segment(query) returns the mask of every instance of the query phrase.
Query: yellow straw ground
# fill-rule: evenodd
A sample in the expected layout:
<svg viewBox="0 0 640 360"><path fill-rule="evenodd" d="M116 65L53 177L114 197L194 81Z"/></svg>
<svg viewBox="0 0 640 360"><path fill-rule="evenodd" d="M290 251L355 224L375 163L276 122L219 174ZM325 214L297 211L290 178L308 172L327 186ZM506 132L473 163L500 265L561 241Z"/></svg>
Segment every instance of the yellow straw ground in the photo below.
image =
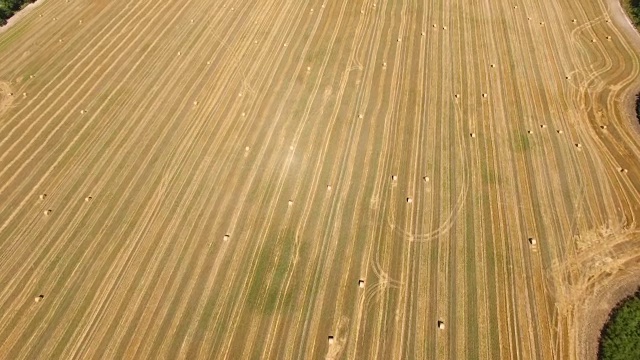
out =
<svg viewBox="0 0 640 360"><path fill-rule="evenodd" d="M595 335L610 303L640 275L640 139L631 104L640 76L639 40L614 0L560 1L427 0L423 1L224 0L140 1L44 0L0 35L0 359L195 358L494 359L583 359L594 355Z"/></svg>

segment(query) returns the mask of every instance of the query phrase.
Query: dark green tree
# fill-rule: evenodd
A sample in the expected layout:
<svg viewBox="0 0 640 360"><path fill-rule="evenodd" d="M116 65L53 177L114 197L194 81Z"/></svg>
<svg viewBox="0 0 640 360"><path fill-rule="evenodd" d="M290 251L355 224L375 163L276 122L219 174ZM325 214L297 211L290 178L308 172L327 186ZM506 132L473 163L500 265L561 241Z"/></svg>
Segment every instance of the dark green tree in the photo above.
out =
<svg viewBox="0 0 640 360"><path fill-rule="evenodd" d="M640 359L640 289L636 294L628 298L612 311L612 315L605 326L601 335L599 357L602 360L636 360Z"/></svg>

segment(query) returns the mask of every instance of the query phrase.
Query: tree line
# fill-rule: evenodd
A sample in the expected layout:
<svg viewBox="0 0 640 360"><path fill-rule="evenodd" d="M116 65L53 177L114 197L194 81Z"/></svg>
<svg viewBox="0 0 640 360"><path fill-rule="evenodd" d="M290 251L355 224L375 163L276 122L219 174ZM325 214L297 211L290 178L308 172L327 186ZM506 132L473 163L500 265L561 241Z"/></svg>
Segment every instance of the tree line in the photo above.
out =
<svg viewBox="0 0 640 360"><path fill-rule="evenodd" d="M605 325L600 337L599 360L636 360L640 359L640 288L635 294L625 299L611 312L609 320Z"/></svg>
<svg viewBox="0 0 640 360"><path fill-rule="evenodd" d="M631 19L637 28L640 28L640 0L625 0L624 2L626 10Z"/></svg>
<svg viewBox="0 0 640 360"><path fill-rule="evenodd" d="M8 19L13 16L16 12L20 10L25 6L31 3L35 2L35 0L0 0L0 27L6 24Z"/></svg>

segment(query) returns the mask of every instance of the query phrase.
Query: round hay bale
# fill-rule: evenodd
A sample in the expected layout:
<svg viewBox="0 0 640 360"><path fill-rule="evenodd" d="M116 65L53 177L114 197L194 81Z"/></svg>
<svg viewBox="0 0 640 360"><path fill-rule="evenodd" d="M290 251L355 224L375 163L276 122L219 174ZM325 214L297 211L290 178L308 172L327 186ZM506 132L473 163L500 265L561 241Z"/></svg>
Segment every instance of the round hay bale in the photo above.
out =
<svg viewBox="0 0 640 360"><path fill-rule="evenodd" d="M607 41L608 40L611 40L613 38L610 36L606 36Z"/></svg>
<svg viewBox="0 0 640 360"><path fill-rule="evenodd" d="M85 196L85 202L88 202L92 200L92 197L91 196L87 196L86 198Z"/></svg>
<svg viewBox="0 0 640 360"><path fill-rule="evenodd" d="M429 182L430 180L431 179L427 176L423 177L423 179L424 182Z"/></svg>
<svg viewBox="0 0 640 360"><path fill-rule="evenodd" d="M360 13L363 14L364 14L364 10L361 10Z"/></svg>
<svg viewBox="0 0 640 360"><path fill-rule="evenodd" d="M250 149L249 145L248 147L247 145L245 148L245 152L246 150L248 152Z"/></svg>
<svg viewBox="0 0 640 360"><path fill-rule="evenodd" d="M193 101L193 105L198 105L198 101L196 100L197 101Z"/></svg>
<svg viewBox="0 0 640 360"><path fill-rule="evenodd" d="M383 62L382 66L383 64L383 67L386 67L387 66L387 62Z"/></svg>
<svg viewBox="0 0 640 360"><path fill-rule="evenodd" d="M86 112L86 110L80 110L80 114L85 114Z"/></svg>
<svg viewBox="0 0 640 360"><path fill-rule="evenodd" d="M332 190L332 186L331 185L327 185L326 187L327 191L331 191Z"/></svg>
<svg viewBox="0 0 640 360"><path fill-rule="evenodd" d="M488 94L487 93L483 93L482 96L484 98L488 97Z"/></svg>
<svg viewBox="0 0 640 360"><path fill-rule="evenodd" d="M288 202L288 206L292 206L293 202L293 200L289 200Z"/></svg>
<svg viewBox="0 0 640 360"><path fill-rule="evenodd" d="M241 114L242 117L245 117L246 115L245 111L244 113L243 111Z"/></svg>
<svg viewBox="0 0 640 360"><path fill-rule="evenodd" d="M178 56L182 55L181 51L178 51L177 54Z"/></svg>
<svg viewBox="0 0 640 360"><path fill-rule="evenodd" d="M209 65L211 64L211 61L207 61L206 64Z"/></svg>
<svg viewBox="0 0 640 360"><path fill-rule="evenodd" d="M582 145L580 143L576 143L575 146L578 148L582 148Z"/></svg>
<svg viewBox="0 0 640 360"><path fill-rule="evenodd" d="M422 31L421 34L421 36L425 36L426 35L425 31Z"/></svg>
<svg viewBox="0 0 640 360"><path fill-rule="evenodd" d="M607 127L606 125L601 125L600 128L604 130L608 128Z"/></svg>
<svg viewBox="0 0 640 360"><path fill-rule="evenodd" d="M43 300L44 299L44 295L43 294L39 294L41 295L36 296L34 300L35 302L39 302Z"/></svg>
<svg viewBox="0 0 640 360"><path fill-rule="evenodd" d="M45 216L47 216L51 214L52 210L48 209L50 210L45 210L44 213Z"/></svg>
<svg viewBox="0 0 640 360"><path fill-rule="evenodd" d="M544 124L541 124L540 126L541 128L545 128L548 126Z"/></svg>
<svg viewBox="0 0 640 360"><path fill-rule="evenodd" d="M358 116L359 119L363 119L363 117L364 117L362 113L361 112Z"/></svg>
<svg viewBox="0 0 640 360"><path fill-rule="evenodd" d="M42 200L44 200L47 196L46 192L45 194L42 194L38 197Z"/></svg>
<svg viewBox="0 0 640 360"><path fill-rule="evenodd" d="M402 41L401 38L397 38L397 42L401 42Z"/></svg>
<svg viewBox="0 0 640 360"><path fill-rule="evenodd" d="M528 134L532 134L534 132L532 130L528 130L527 132Z"/></svg>
<svg viewBox="0 0 640 360"><path fill-rule="evenodd" d="M537 240L535 238L531 237L528 240L531 246L533 246L537 245Z"/></svg>
<svg viewBox="0 0 640 360"><path fill-rule="evenodd" d="M291 151L295 150L294 149L294 146L290 146L289 149Z"/></svg>
<svg viewBox="0 0 640 360"><path fill-rule="evenodd" d="M564 77L566 78L565 79L569 80L572 78L568 75Z"/></svg>
<svg viewBox="0 0 640 360"><path fill-rule="evenodd" d="M563 130L557 130L558 135L559 134L563 134Z"/></svg>
<svg viewBox="0 0 640 360"><path fill-rule="evenodd" d="M328 342L330 345L334 343L334 337L332 336L328 336ZM375 8L375 3L374 6Z"/></svg>
<svg viewBox="0 0 640 360"><path fill-rule="evenodd" d="M447 27L445 26L442 27L443 30L447 30Z"/></svg>
<svg viewBox="0 0 640 360"><path fill-rule="evenodd" d="M490 66L491 68L495 68L496 65L495 64L491 64Z"/></svg>
<svg viewBox="0 0 640 360"><path fill-rule="evenodd" d="M406 200L407 203L411 204L413 201L414 200L410 197L407 197Z"/></svg>
<svg viewBox="0 0 640 360"><path fill-rule="evenodd" d="M307 71L310 71L311 69L311 68L309 65L307 68Z"/></svg>
<svg viewBox="0 0 640 360"><path fill-rule="evenodd" d="M25 92L24 91L22 95L25 99L26 98L28 94Z"/></svg>
<svg viewBox="0 0 640 360"><path fill-rule="evenodd" d="M439 320L437 323L437 326L439 330L443 330L445 329L445 325L443 321Z"/></svg>
<svg viewBox="0 0 640 360"><path fill-rule="evenodd" d="M572 19L572 23L577 23L577 19Z"/></svg>
<svg viewBox="0 0 640 360"><path fill-rule="evenodd" d="M364 288L365 286L365 281L361 279L358 282L359 289L360 288Z"/></svg>
<svg viewBox="0 0 640 360"><path fill-rule="evenodd" d="M437 27L437 24L433 24L432 27L435 28Z"/></svg>
<svg viewBox="0 0 640 360"><path fill-rule="evenodd" d="M398 177L397 175L392 175L391 178L392 181L397 181Z"/></svg>
<svg viewBox="0 0 640 360"><path fill-rule="evenodd" d="M286 47L289 45L286 43L284 43L283 46Z"/></svg>
<svg viewBox="0 0 640 360"><path fill-rule="evenodd" d="M594 43L596 42L596 39L592 39L591 42Z"/></svg>
<svg viewBox="0 0 640 360"><path fill-rule="evenodd" d="M225 234L223 237L223 241L228 241L230 237L230 236L229 234Z"/></svg>
<svg viewBox="0 0 640 360"><path fill-rule="evenodd" d="M461 96L458 94L454 94L455 99L456 98L459 98Z"/></svg>
<svg viewBox="0 0 640 360"><path fill-rule="evenodd" d="M470 137L472 138L476 138L476 134L474 133L470 133Z"/></svg>

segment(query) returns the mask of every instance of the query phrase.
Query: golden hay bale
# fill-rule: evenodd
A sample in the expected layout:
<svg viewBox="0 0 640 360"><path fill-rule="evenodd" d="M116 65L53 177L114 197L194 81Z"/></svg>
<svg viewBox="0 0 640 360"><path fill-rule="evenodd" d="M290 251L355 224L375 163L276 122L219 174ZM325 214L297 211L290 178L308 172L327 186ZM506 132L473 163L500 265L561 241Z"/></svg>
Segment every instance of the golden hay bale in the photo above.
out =
<svg viewBox="0 0 640 360"><path fill-rule="evenodd" d="M392 175L391 177L392 181L397 181L398 177L397 175Z"/></svg>
<svg viewBox="0 0 640 360"><path fill-rule="evenodd" d="M229 234L225 234L223 237L223 241L228 241L230 237L230 236Z"/></svg>
<svg viewBox="0 0 640 360"><path fill-rule="evenodd" d="M92 197L91 196L87 196L86 198L85 196L85 202L88 202L92 200Z"/></svg>
<svg viewBox="0 0 640 360"><path fill-rule="evenodd" d="M332 186L331 185L327 185L326 187L327 191L331 191L332 190Z"/></svg>
<svg viewBox="0 0 640 360"><path fill-rule="evenodd" d="M604 130L605 129L607 129L607 126L605 125L601 125L600 128Z"/></svg>
<svg viewBox="0 0 640 360"><path fill-rule="evenodd" d="M431 179L427 176L423 177L423 179L425 182L429 182L430 180Z"/></svg>
<svg viewBox="0 0 640 360"><path fill-rule="evenodd" d="M411 197L407 197L406 200L407 203L411 204L413 201Z"/></svg>
<svg viewBox="0 0 640 360"><path fill-rule="evenodd" d="M534 238L532 237L528 239L528 240L530 244L530 245L534 246L537 245L537 240Z"/></svg>
<svg viewBox="0 0 640 360"><path fill-rule="evenodd" d="M563 130L557 130L558 135L559 134L563 134Z"/></svg>
<svg viewBox="0 0 640 360"><path fill-rule="evenodd" d="M472 138L476 138L476 134L474 133L470 133L470 137Z"/></svg>
<svg viewBox="0 0 640 360"><path fill-rule="evenodd" d="M52 210L48 209L50 210L45 210L44 213L45 216L47 216L51 214Z"/></svg>
<svg viewBox="0 0 640 360"><path fill-rule="evenodd" d="M328 336L328 342L329 344L333 344L334 342L334 337L332 336Z"/></svg>
<svg viewBox="0 0 640 360"><path fill-rule="evenodd" d="M288 202L288 206L292 206L293 202L293 200L289 200Z"/></svg>
<svg viewBox="0 0 640 360"><path fill-rule="evenodd" d="M39 302L43 300L44 299L44 295L43 294L39 294L41 295L36 296L34 300L35 302Z"/></svg>
<svg viewBox="0 0 640 360"><path fill-rule="evenodd" d="M445 329L445 326L444 321L439 320L437 323L438 329L443 330Z"/></svg>
<svg viewBox="0 0 640 360"><path fill-rule="evenodd" d="M540 126L541 128L545 128L548 126L544 124L541 124Z"/></svg>
<svg viewBox="0 0 640 360"><path fill-rule="evenodd" d="M46 192L45 194L42 194L38 197L42 200L45 199L47 196Z"/></svg>
<svg viewBox="0 0 640 360"><path fill-rule="evenodd" d="M359 289L360 288L364 288L365 286L365 281L361 279L358 282Z"/></svg>

